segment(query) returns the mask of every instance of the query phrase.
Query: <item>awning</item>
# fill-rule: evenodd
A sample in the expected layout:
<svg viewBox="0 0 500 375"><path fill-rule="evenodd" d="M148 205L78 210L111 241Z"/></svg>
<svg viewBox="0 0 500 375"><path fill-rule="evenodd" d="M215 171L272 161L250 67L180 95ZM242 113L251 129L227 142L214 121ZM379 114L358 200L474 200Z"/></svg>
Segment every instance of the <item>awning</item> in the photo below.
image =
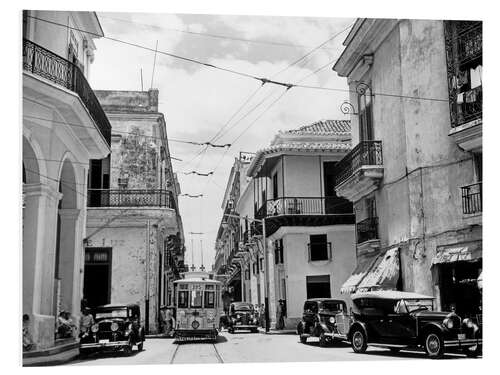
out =
<svg viewBox="0 0 500 375"><path fill-rule="evenodd" d="M400 274L400 270L399 247L388 249L385 253L380 255L371 269L358 286L357 291L364 292L372 290L396 290Z"/></svg>
<svg viewBox="0 0 500 375"><path fill-rule="evenodd" d="M369 257L364 257L358 260L358 263L356 267L349 278L344 282L341 288L341 293L343 294L354 293L358 285L366 275L372 267L375 262L377 258L376 256L367 256Z"/></svg>
<svg viewBox="0 0 500 375"><path fill-rule="evenodd" d="M462 261L479 261L482 257L482 241L474 241L476 242L461 243L452 245L438 246L436 254L432 260L432 264L452 263Z"/></svg>

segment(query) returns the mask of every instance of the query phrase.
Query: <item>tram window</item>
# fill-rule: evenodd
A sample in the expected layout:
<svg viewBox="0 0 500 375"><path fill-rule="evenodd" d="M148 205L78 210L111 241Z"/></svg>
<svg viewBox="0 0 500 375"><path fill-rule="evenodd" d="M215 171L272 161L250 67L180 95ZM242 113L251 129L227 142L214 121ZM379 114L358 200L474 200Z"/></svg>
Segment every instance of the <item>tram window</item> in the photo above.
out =
<svg viewBox="0 0 500 375"><path fill-rule="evenodd" d="M191 291L191 307L194 308L200 308L202 307L203 291L199 290L195 290Z"/></svg>
<svg viewBox="0 0 500 375"><path fill-rule="evenodd" d="M187 308L188 306L188 291L179 291L178 297L178 307L181 308Z"/></svg>
<svg viewBox="0 0 500 375"><path fill-rule="evenodd" d="M214 285L205 285L205 289L208 290L214 290Z"/></svg>
<svg viewBox="0 0 500 375"><path fill-rule="evenodd" d="M215 306L215 293L211 291L205 291L205 296L204 307L207 308L214 308Z"/></svg>

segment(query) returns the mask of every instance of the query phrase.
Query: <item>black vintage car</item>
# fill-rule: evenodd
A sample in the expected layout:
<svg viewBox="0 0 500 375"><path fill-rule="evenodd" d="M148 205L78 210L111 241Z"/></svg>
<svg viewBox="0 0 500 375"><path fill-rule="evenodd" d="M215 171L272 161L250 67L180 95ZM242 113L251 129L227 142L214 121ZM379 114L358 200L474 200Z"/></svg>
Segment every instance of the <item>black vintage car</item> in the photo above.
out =
<svg viewBox="0 0 500 375"><path fill-rule="evenodd" d="M140 321L140 307L136 304L109 304L95 308L92 312L95 322L89 330L81 333L80 344L80 353L84 355L89 354L93 352L111 350L117 351L122 350L127 354L131 354L134 344L140 352L143 348L145 337L145 333Z"/></svg>
<svg viewBox="0 0 500 375"><path fill-rule="evenodd" d="M317 298L305 300L302 319L297 326L297 332L302 343L306 343L308 337L319 337L319 345L323 347L337 340L340 341L347 339L347 333L349 328L350 318L347 311L346 303L342 300Z"/></svg>
<svg viewBox="0 0 500 375"><path fill-rule="evenodd" d="M375 291L373 292L357 293L351 296L354 304L353 316L354 321L349 331L348 337L355 352L362 353L366 351L368 345L390 348L394 353L406 348L415 348L424 349L430 358L442 358L445 352L463 351L467 356L474 357L480 353L482 342L482 335L479 327L471 318L462 319L453 312L443 312L433 311L433 297L409 292L389 291Z"/></svg>
<svg viewBox="0 0 500 375"><path fill-rule="evenodd" d="M237 330L249 330L254 333L258 332L258 328L259 324L256 313L252 304L244 302L233 302L230 306L229 311L229 315L227 323L228 325L228 332L233 333Z"/></svg>

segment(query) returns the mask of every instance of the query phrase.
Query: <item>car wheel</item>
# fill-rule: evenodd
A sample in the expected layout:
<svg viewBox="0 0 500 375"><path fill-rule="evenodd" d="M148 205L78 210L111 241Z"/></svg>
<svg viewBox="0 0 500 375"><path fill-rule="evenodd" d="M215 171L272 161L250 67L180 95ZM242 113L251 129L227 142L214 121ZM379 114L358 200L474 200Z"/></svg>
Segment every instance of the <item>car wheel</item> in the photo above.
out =
<svg viewBox="0 0 500 375"><path fill-rule="evenodd" d="M442 358L444 354L444 343L440 333L431 332L426 335L424 341L424 347L427 354L430 358L435 359Z"/></svg>
<svg viewBox="0 0 500 375"><path fill-rule="evenodd" d="M366 351L367 347L367 339L365 334L362 329L358 328L356 328L353 332L351 338L351 345L355 353L363 353Z"/></svg>
<svg viewBox="0 0 500 375"><path fill-rule="evenodd" d="M300 341L302 344L306 344L307 342L307 336L305 335L300 335Z"/></svg>
<svg viewBox="0 0 500 375"><path fill-rule="evenodd" d="M319 337L319 345L320 347L324 347L328 346L328 339L324 333L322 332Z"/></svg>

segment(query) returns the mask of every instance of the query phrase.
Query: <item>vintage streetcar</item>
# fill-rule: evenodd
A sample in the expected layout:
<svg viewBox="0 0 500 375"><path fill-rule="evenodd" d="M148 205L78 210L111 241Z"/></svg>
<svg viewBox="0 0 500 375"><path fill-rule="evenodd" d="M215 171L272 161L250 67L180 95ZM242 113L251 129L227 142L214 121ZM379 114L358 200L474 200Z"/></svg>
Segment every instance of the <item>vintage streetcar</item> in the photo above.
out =
<svg viewBox="0 0 500 375"><path fill-rule="evenodd" d="M308 337L319 337L319 346L323 347L335 341L343 341L347 339L347 335L350 325L351 318L348 313L346 304L343 300L339 300L322 298L317 298L305 300L302 319L297 326L297 332L302 343L306 343Z"/></svg>
<svg viewBox="0 0 500 375"><path fill-rule="evenodd" d="M92 312L95 322L87 331L81 333L80 344L80 354L85 355L99 351L119 351L123 350L126 354L131 354L134 346L136 346L138 351L142 351L145 339L145 332L140 322L140 307L136 304L109 304L95 308Z"/></svg>
<svg viewBox="0 0 500 375"><path fill-rule="evenodd" d="M219 320L222 312L221 287L221 282L211 279L208 272L188 272L184 273L184 278L174 282L176 317L176 324L174 337L179 341L186 341L196 339L205 339L216 340L218 333Z"/></svg>
<svg viewBox="0 0 500 375"><path fill-rule="evenodd" d="M259 323L257 315L252 304L244 302L232 302L229 309L228 328L228 332L233 333L237 330L249 330L254 333L258 332Z"/></svg>
<svg viewBox="0 0 500 375"><path fill-rule="evenodd" d="M409 292L389 291L375 291L371 292L357 293L351 296L354 306L353 314L354 320L349 331L348 337L353 349L357 353L364 353L369 345L388 348L394 352L408 348L424 350L430 358L442 358L445 352L463 351L468 357L475 357L480 353L482 344L482 337L480 329L476 322L469 318L462 319L453 312L443 312L433 311L433 305L434 297Z"/></svg>

